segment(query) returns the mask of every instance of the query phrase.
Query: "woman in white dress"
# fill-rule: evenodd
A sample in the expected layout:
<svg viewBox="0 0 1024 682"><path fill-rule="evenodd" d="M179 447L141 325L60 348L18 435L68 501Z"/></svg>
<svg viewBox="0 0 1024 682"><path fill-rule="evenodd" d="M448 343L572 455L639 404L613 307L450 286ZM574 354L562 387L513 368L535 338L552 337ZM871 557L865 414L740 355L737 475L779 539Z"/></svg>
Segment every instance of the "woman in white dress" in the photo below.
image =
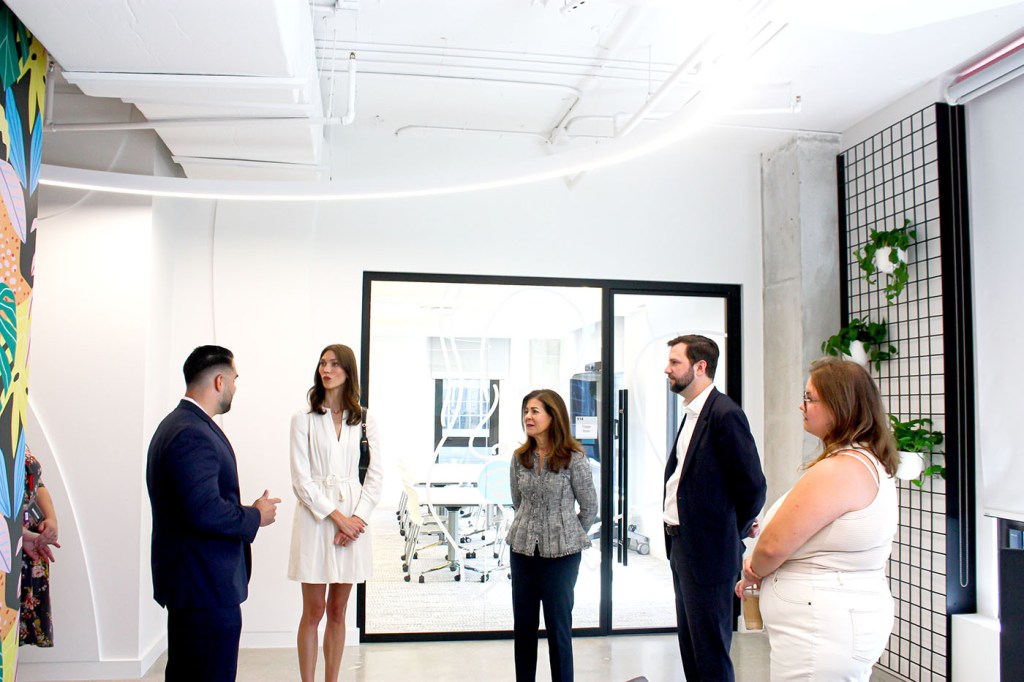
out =
<svg viewBox="0 0 1024 682"><path fill-rule="evenodd" d="M301 681L312 682L318 654L318 627L326 611L327 623L323 642L326 682L335 682L338 678L345 641L345 617L352 585L366 581L372 575L372 550L370 534L366 532L370 515L381 495L382 475L377 426L372 413L363 410L359 403L359 384L355 356L348 346L334 343L322 351L308 396L309 409L298 412L291 420L290 449L292 484L297 498L288 571L288 578L302 583L303 611L298 630L297 643ZM370 454L369 466L363 484L359 480L360 443L364 419Z"/></svg>

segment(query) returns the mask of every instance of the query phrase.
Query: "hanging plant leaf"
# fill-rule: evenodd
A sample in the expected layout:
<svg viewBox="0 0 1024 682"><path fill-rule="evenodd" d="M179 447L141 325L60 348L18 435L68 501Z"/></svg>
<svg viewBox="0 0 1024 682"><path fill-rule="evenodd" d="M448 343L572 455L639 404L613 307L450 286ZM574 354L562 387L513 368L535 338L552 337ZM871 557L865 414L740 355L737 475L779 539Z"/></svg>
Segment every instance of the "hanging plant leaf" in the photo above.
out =
<svg viewBox="0 0 1024 682"><path fill-rule="evenodd" d="M882 361L886 361L898 353L895 345L885 343L887 332L887 324L885 320L878 323L871 322L854 317L847 325L843 327L835 334L822 343L821 350L828 355L837 357L851 354L851 343L855 341L862 342L869 357L869 362L875 365L876 369L880 369Z"/></svg>
<svg viewBox="0 0 1024 682"><path fill-rule="evenodd" d="M9 135L8 144L8 161L16 172L22 186L27 188L27 179L25 170L25 157L23 132L20 115L12 89L8 87L6 91L5 111Z"/></svg>
<svg viewBox="0 0 1024 682"><path fill-rule="evenodd" d="M870 231L868 244L854 254L864 273L866 282L875 285L879 268L875 256L884 249L890 249L885 260L892 264L891 272L888 272L884 290L888 302L892 303L902 292L909 280L909 271L906 259L906 253L912 240L916 239L916 230L912 229L913 222L906 218L902 227L887 231Z"/></svg>

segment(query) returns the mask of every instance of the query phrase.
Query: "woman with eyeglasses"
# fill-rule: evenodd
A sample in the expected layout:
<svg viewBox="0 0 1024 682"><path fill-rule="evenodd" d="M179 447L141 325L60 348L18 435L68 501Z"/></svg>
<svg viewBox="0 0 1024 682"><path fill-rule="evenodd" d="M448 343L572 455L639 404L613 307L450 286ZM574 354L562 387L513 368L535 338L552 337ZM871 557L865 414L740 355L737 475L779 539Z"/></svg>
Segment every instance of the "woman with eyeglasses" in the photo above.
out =
<svg viewBox="0 0 1024 682"><path fill-rule="evenodd" d="M543 606L552 682L572 682L574 674L572 644L572 612L575 588L583 550L591 545L588 532L597 515L597 497L590 466L581 445L572 435L567 409L560 395L548 388L529 392L522 402L523 425L528 439L515 451L511 464L511 491L515 515L506 540L511 549L510 555L514 628L514 651L517 682L534 682L536 675L540 607Z"/></svg>
<svg viewBox="0 0 1024 682"><path fill-rule="evenodd" d="M897 490L893 476L899 459L878 389L865 369L852 362L831 358L812 364L801 406L804 429L821 440L823 449L794 487L770 508L753 553L744 560L742 579L736 585L737 596L744 599L746 588L760 588L760 608L770 645L770 677L773 682L793 680L869 681L871 669L883 651L893 626L894 603L884 571L898 524Z"/></svg>

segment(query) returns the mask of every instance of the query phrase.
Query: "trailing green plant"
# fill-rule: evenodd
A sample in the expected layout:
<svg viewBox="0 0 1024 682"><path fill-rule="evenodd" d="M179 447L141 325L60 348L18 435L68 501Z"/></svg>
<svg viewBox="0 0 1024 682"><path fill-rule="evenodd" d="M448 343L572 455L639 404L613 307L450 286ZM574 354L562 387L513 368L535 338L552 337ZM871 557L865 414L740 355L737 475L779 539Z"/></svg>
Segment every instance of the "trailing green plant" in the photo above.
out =
<svg viewBox="0 0 1024 682"><path fill-rule="evenodd" d="M837 356L850 355L850 347L852 342L859 341L863 343L868 354L870 363L874 364L876 369L880 369L881 362L888 360L898 352L895 345L885 343L887 332L887 324L885 320L879 323L854 318L835 334L822 343L821 350L828 355Z"/></svg>
<svg viewBox="0 0 1024 682"><path fill-rule="evenodd" d="M912 229L913 223L910 219L906 219L902 227L882 232L872 230L869 235L869 241L855 256L865 274L865 280L870 284L874 284L872 277L877 275L878 269L874 258L880 249L889 248L888 261L894 265L894 269L888 275L885 287L885 294L888 301L893 302L904 289L909 279L908 265L905 259L907 250L912 240L916 239L916 230ZM899 258L901 250L905 257Z"/></svg>
<svg viewBox="0 0 1024 682"><path fill-rule="evenodd" d="M927 465L923 470L920 476L911 482L919 487L923 485L924 478L935 477L945 479L946 470L944 466L932 463L932 457L937 447L943 443L944 436L941 431L931 430L932 420L925 418L914 419L904 422L890 414L889 418L898 451L918 453L927 459Z"/></svg>

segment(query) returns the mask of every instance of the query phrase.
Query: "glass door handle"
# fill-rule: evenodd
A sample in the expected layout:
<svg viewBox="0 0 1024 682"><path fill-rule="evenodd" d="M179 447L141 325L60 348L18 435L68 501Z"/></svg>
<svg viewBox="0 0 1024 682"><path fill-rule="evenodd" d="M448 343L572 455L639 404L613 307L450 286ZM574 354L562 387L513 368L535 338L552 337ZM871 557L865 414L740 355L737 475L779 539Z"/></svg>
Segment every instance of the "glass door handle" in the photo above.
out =
<svg viewBox="0 0 1024 682"><path fill-rule="evenodd" d="M619 433L617 458L618 476L617 522L616 527L618 535L618 560L624 566L628 566L628 441L628 389L619 389L618 394L618 425Z"/></svg>

